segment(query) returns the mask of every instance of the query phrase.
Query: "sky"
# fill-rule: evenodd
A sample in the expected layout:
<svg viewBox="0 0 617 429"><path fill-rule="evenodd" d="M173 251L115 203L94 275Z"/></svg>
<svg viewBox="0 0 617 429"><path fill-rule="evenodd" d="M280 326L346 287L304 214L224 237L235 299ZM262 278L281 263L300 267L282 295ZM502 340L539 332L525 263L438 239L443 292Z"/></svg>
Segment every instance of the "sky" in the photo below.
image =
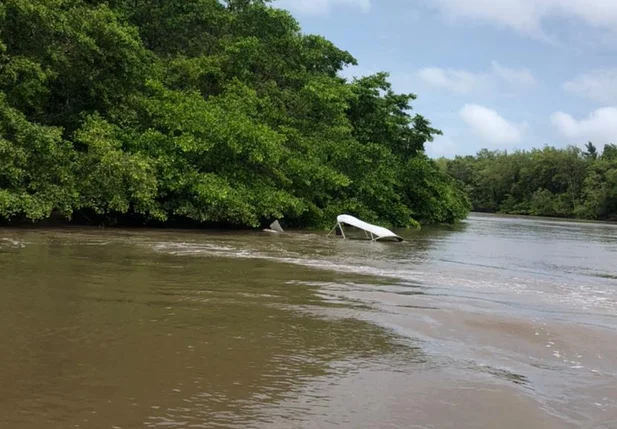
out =
<svg viewBox="0 0 617 429"><path fill-rule="evenodd" d="M572 145L582 146L591 140L599 149L607 143L617 143L617 0L277 0L274 6L289 9L301 24L303 32L322 35L339 47L348 51L358 60L358 66L346 69L343 73L346 77L362 76L381 71L390 72L390 79L396 92L413 93L419 97L413 104L414 111L426 117L445 134L427 145L427 153L433 157L475 154L483 148L506 150L540 148L546 145L561 147Z"/></svg>

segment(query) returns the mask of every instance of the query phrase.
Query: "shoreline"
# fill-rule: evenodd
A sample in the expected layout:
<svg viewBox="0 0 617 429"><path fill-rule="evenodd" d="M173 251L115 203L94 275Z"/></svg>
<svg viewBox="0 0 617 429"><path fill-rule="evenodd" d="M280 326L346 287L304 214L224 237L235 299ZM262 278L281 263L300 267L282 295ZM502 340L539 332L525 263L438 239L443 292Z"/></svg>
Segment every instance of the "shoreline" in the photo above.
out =
<svg viewBox="0 0 617 429"><path fill-rule="evenodd" d="M145 223L133 221L119 222L112 224L74 221L61 218L50 218L34 222L25 220L13 221L0 220L0 229L4 228L16 230L57 229L90 229L113 230L119 231L124 230L180 231L231 232L260 232L268 225L258 227L234 226L219 224L200 223L184 220L174 220L163 223L159 222ZM448 228L463 224L472 218L513 219L531 221L617 226L617 220L600 220L516 214L476 211L470 211L466 218L452 224L422 224L420 229L392 227L396 231L418 231L436 228ZM285 232L311 232L316 233L327 231L329 227L286 227Z"/></svg>
<svg viewBox="0 0 617 429"><path fill-rule="evenodd" d="M473 216L478 217L490 217L510 219L532 220L537 221L546 221L570 223L595 224L604 225L617 225L617 220L599 220L587 219L558 217L542 216L531 215L513 214L489 212L471 211L466 219L461 222L463 222Z"/></svg>

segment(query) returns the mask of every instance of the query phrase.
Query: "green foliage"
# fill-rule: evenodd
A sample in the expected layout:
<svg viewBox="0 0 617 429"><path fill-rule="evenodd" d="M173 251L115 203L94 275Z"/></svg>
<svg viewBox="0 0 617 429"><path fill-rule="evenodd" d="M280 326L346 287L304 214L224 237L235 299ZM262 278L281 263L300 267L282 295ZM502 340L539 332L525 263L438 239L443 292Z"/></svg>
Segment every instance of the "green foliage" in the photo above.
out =
<svg viewBox="0 0 617 429"><path fill-rule="evenodd" d="M132 154L122 150L122 131L96 115L86 119L81 129L75 133L75 141L85 148L78 154L76 166L77 176L83 179L78 183L79 197L78 208L83 209L90 209L98 214L105 214L111 212L127 213L130 209L139 214L150 215L155 218L163 220L167 218L157 205L155 200L157 193L157 181L152 161L140 153Z"/></svg>
<svg viewBox="0 0 617 429"><path fill-rule="evenodd" d="M98 111L103 113L120 102L129 94L143 86L143 76L150 67L148 56L138 35L138 29L123 21L119 15L105 4L90 6L78 0L6 0L4 5L5 11L4 16L0 15L1 38L7 48L0 58L0 91L6 92L9 105L19 109L34 121L48 125L59 126L70 132L76 130L86 115Z"/></svg>
<svg viewBox="0 0 617 429"><path fill-rule="evenodd" d="M584 152L584 156L592 160L596 160L598 156L597 149L593 143L589 142L585 145L586 151Z"/></svg>
<svg viewBox="0 0 617 429"><path fill-rule="evenodd" d="M74 155L71 144L63 139L60 128L43 126L31 123L18 111L8 105L5 94L0 93L0 217L6 219L21 216L34 220L40 220L49 217L54 210L69 216L77 198L76 182L74 172Z"/></svg>
<svg viewBox="0 0 617 429"><path fill-rule="evenodd" d="M603 160L610 161L617 161L617 145L613 144L608 144L604 146L603 152L601 157Z"/></svg>
<svg viewBox="0 0 617 429"><path fill-rule="evenodd" d="M584 152L575 147L560 149L548 147L527 152L521 151L513 153L481 151L476 156L457 157L453 160L441 160L447 172L463 184L471 199L474 210L515 214L593 219L617 219L617 145L606 145L601 156L593 144L589 141Z"/></svg>
<svg viewBox="0 0 617 429"><path fill-rule="evenodd" d="M335 215L345 212L393 226L417 226L419 222L454 222L464 217L470 205L458 182L424 155L425 145L438 133L423 116L410 113L415 94L395 94L384 72L347 82L338 73L357 60L319 35L304 35L294 17L262 0L5 0L0 6L0 219L44 219L54 214L93 216L99 219L129 216L144 221L190 220L206 224L255 227L276 218L295 225L318 226L331 223Z"/></svg>

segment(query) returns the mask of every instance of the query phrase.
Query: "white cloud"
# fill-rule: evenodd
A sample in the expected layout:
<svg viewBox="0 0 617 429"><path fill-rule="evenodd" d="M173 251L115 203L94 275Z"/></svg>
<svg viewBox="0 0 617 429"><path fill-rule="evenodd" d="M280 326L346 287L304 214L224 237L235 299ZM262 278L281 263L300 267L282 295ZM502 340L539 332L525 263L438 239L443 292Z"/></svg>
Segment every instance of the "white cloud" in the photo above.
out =
<svg viewBox="0 0 617 429"><path fill-rule="evenodd" d="M437 136L432 143L428 144L426 150L429 155L434 158L443 157L453 157L459 153L460 149L452 138L446 135L442 136ZM447 132L444 134L448 134Z"/></svg>
<svg viewBox="0 0 617 429"><path fill-rule="evenodd" d="M525 68L518 69L512 68L507 67L500 64L496 61L492 61L491 65L493 74L501 79L506 82L512 85L533 85L537 82L531 71Z"/></svg>
<svg viewBox="0 0 617 429"><path fill-rule="evenodd" d="M506 145L521 142L526 126L525 124L515 124L510 122L493 110L476 104L467 104L460 110L459 114L464 121L469 125L471 131L487 143L498 145Z"/></svg>
<svg viewBox="0 0 617 429"><path fill-rule="evenodd" d="M543 21L549 18L557 16L564 16L576 18L594 27L612 29L617 28L617 2L613 0L427 0L442 11L447 17L454 19L459 18L475 19L486 21L496 26L510 28L520 33L536 38L547 39L542 27Z"/></svg>
<svg viewBox="0 0 617 429"><path fill-rule="evenodd" d="M417 77L434 87L446 89L458 94L468 94L480 90L491 90L504 84L514 87L529 86L536 84L536 80L532 73L528 69L524 68L517 69L504 66L496 61L492 61L490 69L485 72L475 73L458 69L431 67L421 69L416 73Z"/></svg>
<svg viewBox="0 0 617 429"><path fill-rule="evenodd" d="M296 13L307 15L325 15L329 13L337 6L344 6L356 8L364 12L368 12L371 6L371 0L281 0L276 2L276 6L284 8Z"/></svg>
<svg viewBox="0 0 617 429"><path fill-rule="evenodd" d="M469 93L478 86L481 81L480 75L461 70L451 69L446 69L434 67L427 68L423 68L417 72L417 76L432 86L447 89L460 94L465 94Z"/></svg>
<svg viewBox="0 0 617 429"><path fill-rule="evenodd" d="M617 104L617 69L605 69L603 70L597 70L584 74L582 74L564 84L564 89L572 94L603 103L610 104Z"/></svg>
<svg viewBox="0 0 617 429"><path fill-rule="evenodd" d="M600 147L607 143L617 142L617 107L605 107L594 111L586 118L578 120L569 114L562 112L556 112L551 115L551 121L553 125L560 134L571 142L578 143L583 143L590 141L596 143Z"/></svg>

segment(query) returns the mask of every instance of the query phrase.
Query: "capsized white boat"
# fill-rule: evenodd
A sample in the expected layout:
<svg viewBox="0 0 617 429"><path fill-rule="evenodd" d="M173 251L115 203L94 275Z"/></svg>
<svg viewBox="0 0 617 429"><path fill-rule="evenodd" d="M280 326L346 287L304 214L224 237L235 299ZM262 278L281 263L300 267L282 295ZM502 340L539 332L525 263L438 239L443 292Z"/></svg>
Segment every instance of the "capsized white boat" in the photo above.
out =
<svg viewBox="0 0 617 429"><path fill-rule="evenodd" d="M404 239L387 229L379 226L373 225L349 215L339 215L337 218L337 223L328 235L328 237L336 230L337 226L341 232L342 237L346 238L343 226L346 225L354 227L364 231L366 238L375 241L380 241L391 240L400 242Z"/></svg>

